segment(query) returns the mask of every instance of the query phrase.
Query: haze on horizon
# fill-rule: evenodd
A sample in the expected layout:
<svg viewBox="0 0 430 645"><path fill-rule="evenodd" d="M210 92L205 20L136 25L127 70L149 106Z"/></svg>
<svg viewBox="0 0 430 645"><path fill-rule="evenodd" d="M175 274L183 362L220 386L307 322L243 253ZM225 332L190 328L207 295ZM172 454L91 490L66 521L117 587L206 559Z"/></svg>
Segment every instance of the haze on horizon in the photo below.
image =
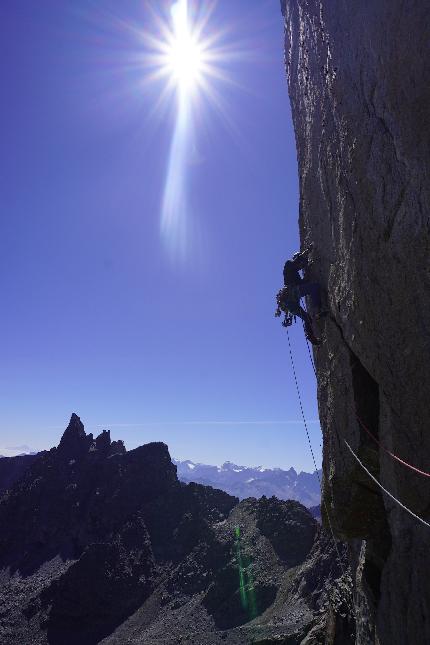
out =
<svg viewBox="0 0 430 645"><path fill-rule="evenodd" d="M105 0L96 6L89 0L76 3L65 0L18 0L0 8L4 34L1 61L5 100L0 107L4 149L1 179L3 200L1 289L3 295L0 430L0 454L25 444L35 450L56 446L73 410L80 416L88 433L110 428L113 439L123 439L129 449L149 441L165 441L174 458L210 464L234 463L313 471L291 371L285 331L274 317L275 294L281 283L283 261L298 248L298 194L296 154L283 60L283 26L278 1L187 4L188 18L199 26L198 38L184 49L176 45L187 36L183 13L185 0L171 13L172 2L157 3ZM320 439L314 380L300 324L290 331L314 450L320 456Z"/></svg>

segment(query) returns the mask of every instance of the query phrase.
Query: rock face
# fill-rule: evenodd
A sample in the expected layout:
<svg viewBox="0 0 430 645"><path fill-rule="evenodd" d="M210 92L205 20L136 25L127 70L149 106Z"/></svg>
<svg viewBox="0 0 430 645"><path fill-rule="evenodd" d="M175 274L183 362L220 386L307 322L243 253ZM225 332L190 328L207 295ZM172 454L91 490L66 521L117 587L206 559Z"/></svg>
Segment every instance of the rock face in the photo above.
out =
<svg viewBox="0 0 430 645"><path fill-rule="evenodd" d="M193 483L187 485L179 482L166 445L154 442L126 453L122 442L112 442L107 431L95 438L86 434L80 419L74 414L57 448L39 454L0 499L0 642L4 645L32 644L71 645L118 644L173 645L180 642L198 645L259 643L317 643L331 633L329 643L352 643L353 625L344 606L350 596L351 578L343 574L330 543L309 511L298 502L264 498L241 501L219 490ZM336 642L335 637L348 633L348 639ZM336 589L337 600L331 597Z"/></svg>
<svg viewBox="0 0 430 645"><path fill-rule="evenodd" d="M430 521L430 480L394 460L364 430L365 426L383 446L419 469L430 472L430 409L428 402L430 391L430 262L429 210L430 110L430 76L429 3L417 1L384 0L346 3L340 0L288 0L282 4L285 20L285 57L296 138L300 181L300 230L303 247L314 243L309 277L320 282L326 292L329 316L319 325L324 344L315 350L320 415L324 442L324 503L338 536L349 540L356 585L357 643L401 644L430 642L430 587L428 583L430 531L398 506L375 485L347 449L345 439L369 470L388 490L424 520Z"/></svg>

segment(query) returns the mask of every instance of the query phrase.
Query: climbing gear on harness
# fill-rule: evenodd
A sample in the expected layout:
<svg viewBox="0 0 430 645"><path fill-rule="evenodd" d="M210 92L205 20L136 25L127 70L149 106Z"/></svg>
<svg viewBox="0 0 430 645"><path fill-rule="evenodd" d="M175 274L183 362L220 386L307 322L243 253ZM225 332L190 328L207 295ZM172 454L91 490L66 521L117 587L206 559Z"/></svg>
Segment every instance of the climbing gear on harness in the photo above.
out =
<svg viewBox="0 0 430 645"><path fill-rule="evenodd" d="M283 323L282 321L282 326L284 327L288 327L292 325L295 320L295 316L291 315L293 314L287 313L289 314L286 314Z"/></svg>
<svg viewBox="0 0 430 645"><path fill-rule="evenodd" d="M306 296L310 297L314 308L320 311L321 305L320 284L313 282L308 282L301 276L300 271L305 270L308 266L308 257L311 247L309 247L301 252L295 253L291 259L285 262L283 273L284 281L284 287L278 292L276 297L277 303L277 308L275 312L275 316L279 317L283 311L285 315L284 320L282 323L283 327L289 327L298 315L302 320L306 337L313 345L319 345L321 342L314 333L312 319L308 312L301 305L301 299ZM324 315L323 311L320 315Z"/></svg>
<svg viewBox="0 0 430 645"><path fill-rule="evenodd" d="M276 297L277 303L277 308L275 312L275 316L278 317L283 313L285 314L282 326L287 328L296 320L296 316L300 317L303 323L304 332L307 339L314 345L320 345L321 341L316 336L313 330L312 319L305 309L302 308L300 304L300 286L296 286L292 286L284 287L278 292Z"/></svg>
<svg viewBox="0 0 430 645"><path fill-rule="evenodd" d="M300 288L296 285L289 285L285 286L279 290L276 296L277 306L277 312L280 312L274 315L281 315L281 311L288 313L290 312L294 314L300 310Z"/></svg>

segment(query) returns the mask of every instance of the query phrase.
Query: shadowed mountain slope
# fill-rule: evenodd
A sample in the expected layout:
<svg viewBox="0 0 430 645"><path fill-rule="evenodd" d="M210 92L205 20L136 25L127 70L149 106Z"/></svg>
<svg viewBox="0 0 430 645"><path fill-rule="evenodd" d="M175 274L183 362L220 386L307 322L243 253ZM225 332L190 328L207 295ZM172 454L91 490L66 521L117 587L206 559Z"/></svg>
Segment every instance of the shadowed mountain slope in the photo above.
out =
<svg viewBox="0 0 430 645"><path fill-rule="evenodd" d="M165 444L151 443L126 453L122 442L111 442L108 431L95 438L86 434L79 417L73 415L58 447L39 454L12 487L0 498L0 642L5 645L22 643L62 645L132 643L226 643L277 642L302 643L311 630L324 634L338 623L337 633L354 631L347 609L350 580L343 575L330 543L322 549L326 537L308 510L297 502L251 498L240 502L222 491L196 484L180 483ZM333 589L338 589L338 600L328 605Z"/></svg>

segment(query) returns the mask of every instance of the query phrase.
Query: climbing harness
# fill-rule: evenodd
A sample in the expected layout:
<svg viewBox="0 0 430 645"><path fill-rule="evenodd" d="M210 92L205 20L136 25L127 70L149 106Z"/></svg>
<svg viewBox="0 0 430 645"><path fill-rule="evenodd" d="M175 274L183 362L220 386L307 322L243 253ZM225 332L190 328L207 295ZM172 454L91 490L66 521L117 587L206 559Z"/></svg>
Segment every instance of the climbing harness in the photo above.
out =
<svg viewBox="0 0 430 645"><path fill-rule="evenodd" d="M300 308L300 293L297 287L293 285L289 286L285 286L279 290L276 296L277 306L275 316L278 317L284 312L286 318L295 318L297 312Z"/></svg>
<svg viewBox="0 0 430 645"><path fill-rule="evenodd" d="M277 294L276 298L277 302L277 308L275 312L275 317L279 317L284 312L284 319L281 325L286 328L290 327L296 320L297 315L302 321L303 327L306 339L311 341L315 345L319 345L321 341L317 339L314 333L311 318L307 312L306 307L302 307L300 303L302 297L298 285L289 285L283 287Z"/></svg>

